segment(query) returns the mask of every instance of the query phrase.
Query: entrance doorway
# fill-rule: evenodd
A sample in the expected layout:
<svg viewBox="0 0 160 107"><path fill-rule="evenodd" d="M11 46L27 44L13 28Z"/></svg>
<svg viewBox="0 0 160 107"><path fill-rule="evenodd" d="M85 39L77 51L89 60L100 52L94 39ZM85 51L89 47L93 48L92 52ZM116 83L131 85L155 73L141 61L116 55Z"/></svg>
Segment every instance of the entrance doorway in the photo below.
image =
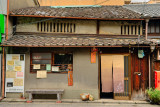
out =
<svg viewBox="0 0 160 107"><path fill-rule="evenodd" d="M129 87L130 81L129 74L130 69L129 64L129 55L115 55L101 54L100 61L101 59L100 70L100 98L112 98L116 99L129 100L130 96L129 91L130 90Z"/></svg>

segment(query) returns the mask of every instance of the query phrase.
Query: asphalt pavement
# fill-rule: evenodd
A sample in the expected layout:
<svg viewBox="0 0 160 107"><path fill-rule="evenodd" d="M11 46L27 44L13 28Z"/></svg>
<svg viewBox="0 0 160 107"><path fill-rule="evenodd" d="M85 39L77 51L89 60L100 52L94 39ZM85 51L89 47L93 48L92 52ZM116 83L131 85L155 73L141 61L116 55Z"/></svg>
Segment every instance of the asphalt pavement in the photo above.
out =
<svg viewBox="0 0 160 107"><path fill-rule="evenodd" d="M44 102L34 102L30 103L18 102L0 102L0 107L160 107L160 105L143 104L122 104L106 103L62 103L56 104L58 103Z"/></svg>

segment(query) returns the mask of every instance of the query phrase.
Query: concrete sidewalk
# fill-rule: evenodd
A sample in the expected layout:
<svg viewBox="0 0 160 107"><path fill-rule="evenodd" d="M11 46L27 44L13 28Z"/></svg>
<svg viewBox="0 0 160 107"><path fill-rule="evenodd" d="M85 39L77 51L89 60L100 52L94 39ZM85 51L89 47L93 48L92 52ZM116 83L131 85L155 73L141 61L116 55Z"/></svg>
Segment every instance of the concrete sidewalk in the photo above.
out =
<svg viewBox="0 0 160 107"><path fill-rule="evenodd" d="M91 101L83 101L79 99L62 99L62 103L106 103L121 104L148 104L150 103L146 101L132 100L119 100L107 99L103 99ZM3 98L5 99L1 100L1 102L25 102L29 99L22 99L18 98L20 99L16 98ZM31 101L36 102L55 102L55 104L57 100L55 99L34 99Z"/></svg>

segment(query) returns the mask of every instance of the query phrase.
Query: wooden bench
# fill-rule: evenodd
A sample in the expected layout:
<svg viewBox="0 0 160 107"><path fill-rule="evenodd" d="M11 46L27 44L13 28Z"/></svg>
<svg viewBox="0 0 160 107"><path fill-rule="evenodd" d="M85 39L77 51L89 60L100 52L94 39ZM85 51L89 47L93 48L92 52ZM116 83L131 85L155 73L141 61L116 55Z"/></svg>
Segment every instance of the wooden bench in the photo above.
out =
<svg viewBox="0 0 160 107"><path fill-rule="evenodd" d="M32 98L33 100L32 95L35 94L57 94L57 103L61 103L61 95L63 94L64 90L65 89L30 89L26 90L26 93L29 93L29 101L26 102L32 102Z"/></svg>

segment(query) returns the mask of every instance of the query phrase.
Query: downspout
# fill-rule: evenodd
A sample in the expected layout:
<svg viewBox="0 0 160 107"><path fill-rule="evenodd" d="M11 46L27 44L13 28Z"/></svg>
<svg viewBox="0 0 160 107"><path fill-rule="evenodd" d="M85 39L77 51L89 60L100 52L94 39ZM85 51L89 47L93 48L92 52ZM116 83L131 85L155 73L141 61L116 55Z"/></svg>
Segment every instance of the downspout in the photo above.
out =
<svg viewBox="0 0 160 107"><path fill-rule="evenodd" d="M4 96L5 90L4 92L5 88L5 48L3 46L3 56L2 69L2 98L3 100Z"/></svg>
<svg viewBox="0 0 160 107"><path fill-rule="evenodd" d="M149 62L149 88L151 88L151 68L150 57L150 53L148 57L149 60L148 64Z"/></svg>
<svg viewBox="0 0 160 107"><path fill-rule="evenodd" d="M3 46L3 55L2 68L2 99L3 99L5 95L4 96L5 90L5 49ZM8 28L9 14L9 0L7 0L7 14L6 27L6 40L8 40Z"/></svg>
<svg viewBox="0 0 160 107"><path fill-rule="evenodd" d="M145 33L145 38L147 41L148 37L148 25L149 19L146 19L145 22L146 22Z"/></svg>
<svg viewBox="0 0 160 107"><path fill-rule="evenodd" d="M9 0L7 0L7 14L6 27L6 40L8 40L8 28L9 16Z"/></svg>

